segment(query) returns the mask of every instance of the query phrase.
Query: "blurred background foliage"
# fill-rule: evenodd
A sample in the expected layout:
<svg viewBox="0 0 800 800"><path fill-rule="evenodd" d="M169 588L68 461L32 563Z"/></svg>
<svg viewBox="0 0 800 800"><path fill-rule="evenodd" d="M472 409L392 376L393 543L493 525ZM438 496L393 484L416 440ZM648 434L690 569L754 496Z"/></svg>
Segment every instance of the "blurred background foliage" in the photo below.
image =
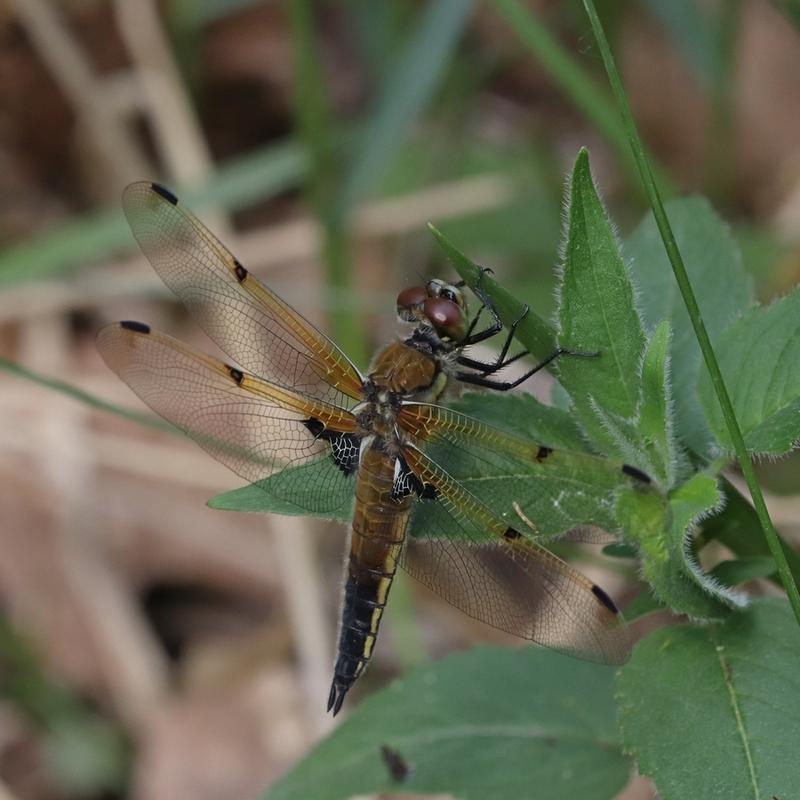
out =
<svg viewBox="0 0 800 800"><path fill-rule="evenodd" d="M590 147L595 176L622 234L629 233L644 213L644 202L581 5L552 0L283 2L263 0L9 0L0 6L0 352L7 374L0 374L0 603L0 798L250 797L298 758L329 724L322 713L334 636L342 535L317 536L319 524L224 515L203 508L204 499L237 481L177 439L91 405L94 398L138 412L132 397L101 364L93 348L93 332L108 319L143 318L208 348L138 253L117 204L122 187L132 179L159 179L205 219L247 266L333 336L360 366L393 334L396 291L431 275L452 275L426 229L430 221L545 316L553 312L554 267L558 264L564 175L581 145ZM597 3L663 189L672 194L704 193L728 220L763 301L800 281L800 12L794 0L608 0ZM407 587L397 586L382 648L362 690L384 683L404 666L481 638L497 638ZM798 458L760 465L775 521L791 542L798 537ZM629 788L629 797L648 797L643 784Z"/></svg>

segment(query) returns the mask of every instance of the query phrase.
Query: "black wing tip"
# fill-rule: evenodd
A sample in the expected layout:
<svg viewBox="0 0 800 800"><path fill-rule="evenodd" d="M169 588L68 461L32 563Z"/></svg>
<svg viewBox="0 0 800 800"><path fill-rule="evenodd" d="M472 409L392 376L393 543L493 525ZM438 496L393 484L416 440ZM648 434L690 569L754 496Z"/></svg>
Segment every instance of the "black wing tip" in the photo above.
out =
<svg viewBox="0 0 800 800"><path fill-rule="evenodd" d="M136 321L125 320L118 323L120 328L142 334L148 334L152 331L149 325Z"/></svg>
<svg viewBox="0 0 800 800"><path fill-rule="evenodd" d="M178 205L178 199L170 190L160 184L153 182L150 183L150 189L172 205Z"/></svg>
<svg viewBox="0 0 800 800"><path fill-rule="evenodd" d="M609 611L616 615L619 614L619 610L606 592L597 585L593 583L591 591Z"/></svg>
<svg viewBox="0 0 800 800"><path fill-rule="evenodd" d="M623 464L622 468L622 472L628 476L647 484L652 483L652 480L648 474L633 466L628 464Z"/></svg>

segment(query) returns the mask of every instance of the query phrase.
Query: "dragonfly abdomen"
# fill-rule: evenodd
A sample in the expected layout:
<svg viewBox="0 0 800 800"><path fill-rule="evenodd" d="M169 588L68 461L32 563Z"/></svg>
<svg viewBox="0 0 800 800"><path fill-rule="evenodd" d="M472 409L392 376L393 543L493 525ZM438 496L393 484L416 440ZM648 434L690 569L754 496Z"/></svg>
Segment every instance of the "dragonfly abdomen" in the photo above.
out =
<svg viewBox="0 0 800 800"><path fill-rule="evenodd" d="M340 628L338 652L328 706L336 714L341 706L345 695L357 678L362 674L372 655L380 624L404 541L412 500L411 496L399 497L393 492L396 459L385 452L376 440L362 452L358 472L355 507Z"/></svg>

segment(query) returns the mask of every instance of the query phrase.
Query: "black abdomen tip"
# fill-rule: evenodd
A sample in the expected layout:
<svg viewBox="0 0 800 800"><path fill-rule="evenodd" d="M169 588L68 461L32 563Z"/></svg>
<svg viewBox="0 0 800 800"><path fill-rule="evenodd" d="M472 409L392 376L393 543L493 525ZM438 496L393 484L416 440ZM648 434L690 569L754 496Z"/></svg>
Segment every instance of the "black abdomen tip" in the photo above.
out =
<svg viewBox="0 0 800 800"><path fill-rule="evenodd" d="M177 205L178 201L177 197L165 187L156 183L152 183L151 186L152 190L172 205Z"/></svg>
<svg viewBox="0 0 800 800"><path fill-rule="evenodd" d="M143 323L135 321L121 321L119 324L121 328L138 333L145 334L149 334L151 330L149 326Z"/></svg>
<svg viewBox="0 0 800 800"><path fill-rule="evenodd" d="M598 585L594 584L591 590L594 595L602 602L604 606L614 614L618 614L619 612L616 606L609 596Z"/></svg>
<svg viewBox="0 0 800 800"><path fill-rule="evenodd" d="M651 483L651 479L649 475L636 467L626 464L624 464L622 468L623 473L629 476L645 483Z"/></svg>

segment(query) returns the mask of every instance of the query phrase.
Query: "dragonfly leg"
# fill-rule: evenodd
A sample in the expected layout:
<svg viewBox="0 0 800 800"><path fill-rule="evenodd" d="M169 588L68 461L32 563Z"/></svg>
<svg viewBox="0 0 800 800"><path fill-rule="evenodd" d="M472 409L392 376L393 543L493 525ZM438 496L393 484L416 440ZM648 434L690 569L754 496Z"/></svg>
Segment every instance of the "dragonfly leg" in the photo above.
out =
<svg viewBox="0 0 800 800"><path fill-rule="evenodd" d="M595 357L600 354L596 352L590 353L569 350L565 348L560 348L513 381L497 381L486 377L497 370L493 365L488 371L480 371L476 373L460 372L456 374L457 379L464 383L493 389L499 391L507 391L519 385L560 356L567 355L582 357ZM516 356L510 360L516 360Z"/></svg>

